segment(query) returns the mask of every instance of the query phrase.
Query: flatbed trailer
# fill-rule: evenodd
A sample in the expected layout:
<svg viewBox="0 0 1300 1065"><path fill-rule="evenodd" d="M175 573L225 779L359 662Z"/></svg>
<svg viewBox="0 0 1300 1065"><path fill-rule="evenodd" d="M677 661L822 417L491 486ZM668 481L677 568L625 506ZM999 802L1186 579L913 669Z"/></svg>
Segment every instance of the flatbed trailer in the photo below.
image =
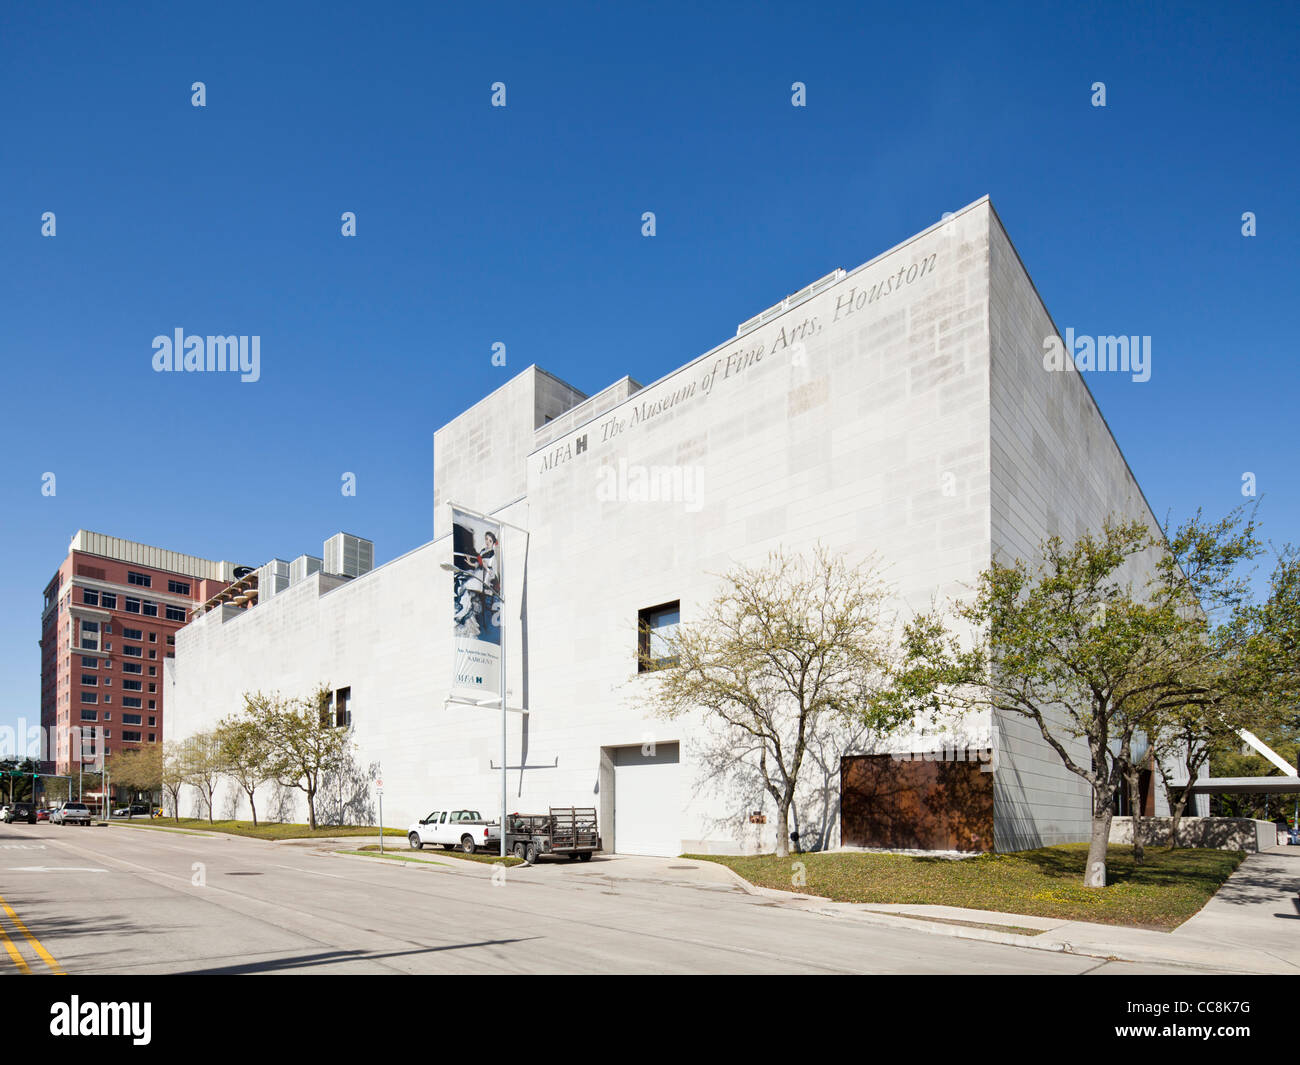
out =
<svg viewBox="0 0 1300 1065"><path fill-rule="evenodd" d="M601 840L599 835L595 808L563 807L559 808L551 807L548 814L529 814L511 813L507 818L506 851L531 864L544 854L564 855L571 860L590 860L593 854L601 850Z"/></svg>

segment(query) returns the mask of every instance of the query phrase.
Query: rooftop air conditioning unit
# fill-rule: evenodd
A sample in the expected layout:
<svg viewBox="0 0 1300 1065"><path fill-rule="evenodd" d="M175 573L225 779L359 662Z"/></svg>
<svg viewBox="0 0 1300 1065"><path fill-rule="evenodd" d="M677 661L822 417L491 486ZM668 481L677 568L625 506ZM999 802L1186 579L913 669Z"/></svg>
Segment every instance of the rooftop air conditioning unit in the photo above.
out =
<svg viewBox="0 0 1300 1065"><path fill-rule="evenodd" d="M354 578L370 572L374 567L374 557L373 542L353 535L339 532L324 542L324 559L323 568L326 573Z"/></svg>
<svg viewBox="0 0 1300 1065"><path fill-rule="evenodd" d="M323 559L303 554L297 557L290 563L289 572L289 586L295 585L306 579L310 575L321 570L323 565Z"/></svg>
<svg viewBox="0 0 1300 1065"><path fill-rule="evenodd" d="M270 561L258 569L258 604L264 603L289 587L290 563L277 558Z"/></svg>

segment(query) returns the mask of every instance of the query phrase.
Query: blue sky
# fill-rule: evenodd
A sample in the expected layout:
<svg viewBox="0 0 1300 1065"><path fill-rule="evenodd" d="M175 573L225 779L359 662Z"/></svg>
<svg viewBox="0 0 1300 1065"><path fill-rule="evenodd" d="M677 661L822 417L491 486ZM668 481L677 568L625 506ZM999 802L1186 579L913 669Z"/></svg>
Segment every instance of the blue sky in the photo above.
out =
<svg viewBox="0 0 1300 1065"><path fill-rule="evenodd" d="M837 267L851 268L987 192L1060 328L1153 337L1152 380L1094 374L1088 382L1157 514L1221 513L1241 502L1241 474L1255 473L1267 534L1300 540L1300 475L1296 467L1297 203L1300 17L1294 5L1069 8L1049 13L1043 5L505 4L465 12L446 4L110 5L7 2L0 10L0 464L3 611L0 616L0 724L38 719L40 594L78 526L249 565L311 551L339 528L372 537L381 563L430 538L433 430L531 362L590 392L627 373L647 383L731 336L736 324ZM175 330L261 336L261 380L151 372L152 337ZM356 211L358 236L340 236L341 212ZM807 84L807 108L791 107L792 82ZM1242 212L1256 212L1258 236L1242 237ZM1091 106L1092 82L1106 82L1107 107ZM495 341L507 344L507 369L489 363ZM191 107L192 82L206 83L206 108ZM357 474L357 496L340 495L342 472ZM657 236L639 234L645 210L657 213ZM506 83L507 107L489 106L495 81ZM57 236L40 236L44 211L56 212ZM57 474L57 495L41 495L44 472Z"/></svg>

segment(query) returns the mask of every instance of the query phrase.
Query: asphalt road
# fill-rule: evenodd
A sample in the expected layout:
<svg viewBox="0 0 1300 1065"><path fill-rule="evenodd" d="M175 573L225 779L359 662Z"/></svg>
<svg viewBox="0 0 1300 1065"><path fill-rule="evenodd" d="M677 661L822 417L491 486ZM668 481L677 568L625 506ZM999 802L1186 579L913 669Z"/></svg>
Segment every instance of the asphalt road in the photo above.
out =
<svg viewBox="0 0 1300 1065"><path fill-rule="evenodd" d="M424 851L439 866L339 856L314 845L180 834L151 828L0 825L0 971L8 973L132 974L139 973L728 973L1174 973L1188 970L1127 964L867 925L849 919L813 914L747 894L725 882L702 880L686 863L612 859L512 868L495 884L492 867Z"/></svg>

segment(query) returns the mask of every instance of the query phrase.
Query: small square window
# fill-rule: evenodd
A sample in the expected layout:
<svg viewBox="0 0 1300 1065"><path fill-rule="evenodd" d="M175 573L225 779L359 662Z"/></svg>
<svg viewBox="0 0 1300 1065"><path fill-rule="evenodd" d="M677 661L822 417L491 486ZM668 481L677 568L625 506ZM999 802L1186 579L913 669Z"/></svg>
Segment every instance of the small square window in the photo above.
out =
<svg viewBox="0 0 1300 1065"><path fill-rule="evenodd" d="M638 672L647 672L675 665L677 659L670 654L670 644L680 623L680 601L675 601L639 611L638 619Z"/></svg>

